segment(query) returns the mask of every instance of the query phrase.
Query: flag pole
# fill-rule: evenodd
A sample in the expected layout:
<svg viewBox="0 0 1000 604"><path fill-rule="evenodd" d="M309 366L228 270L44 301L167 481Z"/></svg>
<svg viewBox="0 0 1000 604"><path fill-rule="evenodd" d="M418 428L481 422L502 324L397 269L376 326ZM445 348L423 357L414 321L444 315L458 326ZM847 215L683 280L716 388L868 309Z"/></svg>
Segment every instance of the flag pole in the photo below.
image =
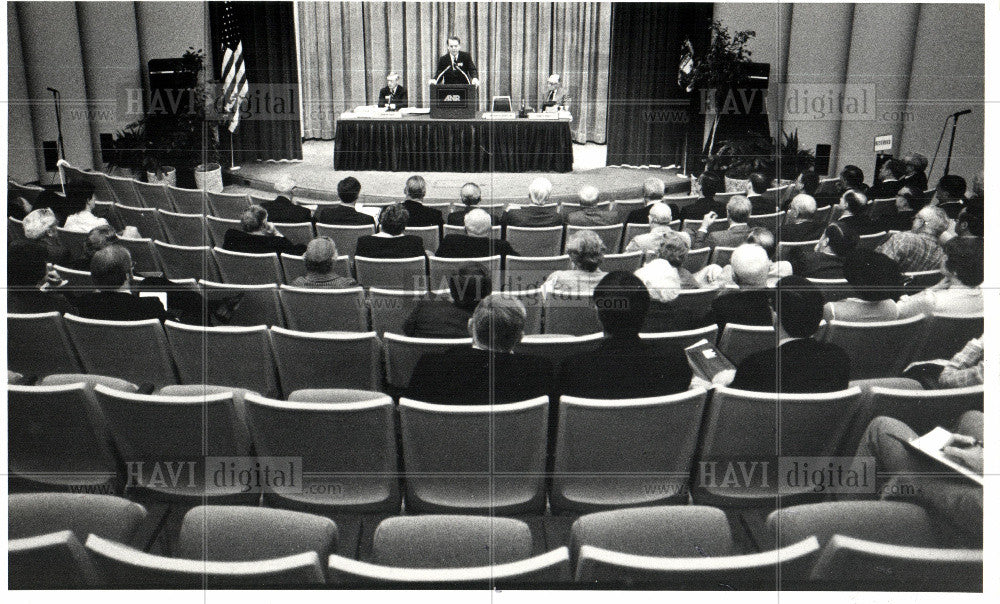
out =
<svg viewBox="0 0 1000 604"><path fill-rule="evenodd" d="M229 170L232 171L240 170L241 166L235 165L234 142L234 132L230 131L230 154L231 158Z"/></svg>

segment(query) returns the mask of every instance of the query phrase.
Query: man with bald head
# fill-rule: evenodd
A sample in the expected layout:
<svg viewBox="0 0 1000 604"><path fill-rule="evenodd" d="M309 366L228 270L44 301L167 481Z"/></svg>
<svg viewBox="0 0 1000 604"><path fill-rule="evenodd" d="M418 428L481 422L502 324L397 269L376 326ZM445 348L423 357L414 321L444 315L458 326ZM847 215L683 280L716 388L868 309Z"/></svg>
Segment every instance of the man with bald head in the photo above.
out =
<svg viewBox="0 0 1000 604"><path fill-rule="evenodd" d="M937 206L926 206L918 212L913 221L911 230L896 233L874 250L896 261L902 272L909 272L935 270L939 268L944 257L944 252L939 242L940 237L949 227L948 216Z"/></svg>
<svg viewBox="0 0 1000 604"><path fill-rule="evenodd" d="M718 323L720 335L727 323L746 325L772 325L771 307L775 291L766 287L769 273L771 269L771 262L765 250L758 245L747 243L739 246L733 251L730 262L733 273L733 279L740 290L719 295L712 303L712 307L703 324Z"/></svg>
<svg viewBox="0 0 1000 604"><path fill-rule="evenodd" d="M566 220L567 225L584 226L607 226L621 223L620 217L612 201L611 208L603 209L598 208L599 191L595 186L587 185L580 189L579 193L580 209L569 213Z"/></svg>
<svg viewBox="0 0 1000 604"><path fill-rule="evenodd" d="M466 213L464 217L465 234L450 234L444 237L434 256L454 258L481 258L496 255L518 255L508 242L502 239L491 238L492 226L491 218L487 212L478 208L473 208Z"/></svg>
<svg viewBox="0 0 1000 604"><path fill-rule="evenodd" d="M637 224L643 224L647 222L650 210L653 205L660 202L667 203L664 199L665 191L665 184L660 178L650 177L645 180L643 184L643 198L645 203L644 207L633 210L629 212L625 220L626 223ZM676 204L668 204L673 219L680 218L680 210Z"/></svg>
<svg viewBox="0 0 1000 604"><path fill-rule="evenodd" d="M650 226L650 232L635 236L626 246L625 252L643 251L645 260L656 255L663 241L667 231L672 231L670 225L673 215L669 205L658 202L648 206L648 222Z"/></svg>
<svg viewBox="0 0 1000 604"><path fill-rule="evenodd" d="M508 209L502 216L501 222L508 226L541 228L540 227L562 226L564 217L559 213L557 204L550 204L549 200L552 189L552 183L544 177L538 177L531 182L528 189L529 205L521 207Z"/></svg>
<svg viewBox="0 0 1000 604"><path fill-rule="evenodd" d="M463 185L460 191L460 200L463 206L455 209L448 214L446 224L454 226L464 226L464 218L466 214L480 203L482 195L480 187L474 183L470 182ZM499 217L492 212L489 212L494 225L499 224Z"/></svg>
<svg viewBox="0 0 1000 604"><path fill-rule="evenodd" d="M789 242L813 241L821 238L827 224L816 221L815 216L817 208L815 197L803 193L797 195L791 200L784 225L779 228L779 240Z"/></svg>

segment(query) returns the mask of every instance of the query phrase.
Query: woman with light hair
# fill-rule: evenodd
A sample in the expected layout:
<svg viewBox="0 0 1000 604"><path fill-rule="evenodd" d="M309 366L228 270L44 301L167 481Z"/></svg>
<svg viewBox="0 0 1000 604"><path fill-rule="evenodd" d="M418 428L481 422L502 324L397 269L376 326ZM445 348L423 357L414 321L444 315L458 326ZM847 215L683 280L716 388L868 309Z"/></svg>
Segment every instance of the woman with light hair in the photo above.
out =
<svg viewBox="0 0 1000 604"><path fill-rule="evenodd" d="M569 256L573 265L572 269L552 272L542 286L542 295L548 297L555 293L584 296L590 296L599 281L605 276L606 272L600 269L605 250L604 244L600 237L592 230L583 230L575 233L568 239L566 246L566 252Z"/></svg>
<svg viewBox="0 0 1000 604"><path fill-rule="evenodd" d="M684 268L683 264L690 249L690 241L686 233L680 233L671 229L663 232L663 238L655 257L634 273L641 279L649 290L652 300L667 302L674 300L681 289L694 289L698 286L689 270Z"/></svg>

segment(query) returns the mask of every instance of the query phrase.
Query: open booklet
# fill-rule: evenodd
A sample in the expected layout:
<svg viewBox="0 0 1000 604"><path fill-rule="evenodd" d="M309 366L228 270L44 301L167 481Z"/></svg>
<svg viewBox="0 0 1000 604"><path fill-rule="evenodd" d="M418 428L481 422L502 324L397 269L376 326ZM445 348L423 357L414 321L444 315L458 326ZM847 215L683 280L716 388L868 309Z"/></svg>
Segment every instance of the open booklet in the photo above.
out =
<svg viewBox="0 0 1000 604"><path fill-rule="evenodd" d="M714 384L729 385L735 376L736 368L715 346L706 339L703 339L685 349L689 363L695 376L701 379Z"/></svg>
<svg viewBox="0 0 1000 604"><path fill-rule="evenodd" d="M909 441L898 439L910 448L952 469L971 480L982 486L984 483L981 475L947 457L942 453L942 449L947 445L952 435L951 432L941 427L937 427L925 435Z"/></svg>

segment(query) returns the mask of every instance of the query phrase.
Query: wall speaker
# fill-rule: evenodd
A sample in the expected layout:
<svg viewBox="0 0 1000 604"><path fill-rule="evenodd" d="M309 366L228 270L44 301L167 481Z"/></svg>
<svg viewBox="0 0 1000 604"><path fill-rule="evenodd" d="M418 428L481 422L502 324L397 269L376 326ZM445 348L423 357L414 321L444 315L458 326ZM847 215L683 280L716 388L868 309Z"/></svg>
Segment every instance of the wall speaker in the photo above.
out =
<svg viewBox="0 0 1000 604"><path fill-rule="evenodd" d="M831 152L831 145L827 144L820 144L816 146L815 155L815 170L818 175L823 176L829 176Z"/></svg>
<svg viewBox="0 0 1000 604"><path fill-rule="evenodd" d="M46 172L54 172L58 171L58 165L59 155L56 141L43 141L42 146L44 167Z"/></svg>
<svg viewBox="0 0 1000 604"><path fill-rule="evenodd" d="M112 133L99 133L99 139L102 163L107 164L112 162L113 158L113 151L114 141Z"/></svg>

